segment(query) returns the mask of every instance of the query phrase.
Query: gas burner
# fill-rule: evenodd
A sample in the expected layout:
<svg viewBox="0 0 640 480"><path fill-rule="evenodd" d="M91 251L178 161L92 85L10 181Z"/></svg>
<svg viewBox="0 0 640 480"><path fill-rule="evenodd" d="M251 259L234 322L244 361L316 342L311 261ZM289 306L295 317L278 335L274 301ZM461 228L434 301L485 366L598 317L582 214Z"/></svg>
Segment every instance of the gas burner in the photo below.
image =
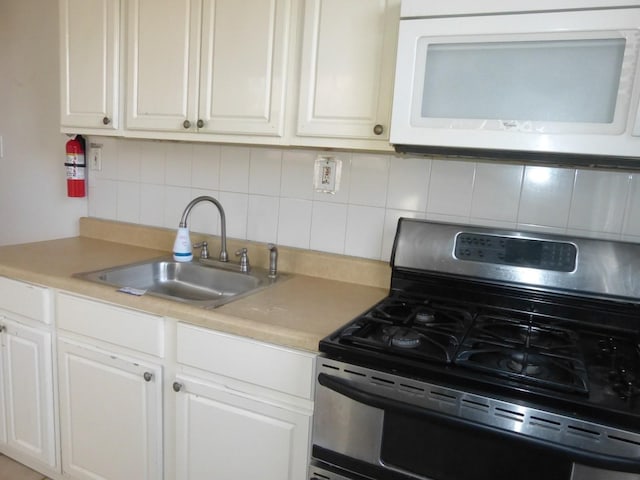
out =
<svg viewBox="0 0 640 480"><path fill-rule="evenodd" d="M436 322L436 316L433 312L429 311L420 311L416 313L414 318L414 322L421 325L427 325L432 324Z"/></svg>
<svg viewBox="0 0 640 480"><path fill-rule="evenodd" d="M529 355L518 352L499 360L498 365L506 371L510 371L519 374L535 377L544 377L548 376L548 370L544 364L544 359L539 357L541 356Z"/></svg>
<svg viewBox="0 0 640 480"><path fill-rule="evenodd" d="M390 326L383 329L382 336L384 342L392 346L400 348L415 348L421 345L421 334L407 327L395 326Z"/></svg>

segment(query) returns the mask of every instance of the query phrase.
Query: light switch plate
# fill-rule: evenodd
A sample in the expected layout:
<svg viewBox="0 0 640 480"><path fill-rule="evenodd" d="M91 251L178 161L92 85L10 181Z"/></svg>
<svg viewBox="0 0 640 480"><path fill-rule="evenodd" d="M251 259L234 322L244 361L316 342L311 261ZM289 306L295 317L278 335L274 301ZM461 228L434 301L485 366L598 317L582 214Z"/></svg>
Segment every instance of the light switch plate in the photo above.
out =
<svg viewBox="0 0 640 480"><path fill-rule="evenodd" d="M3 136L0 135L0 158L3 158L4 154L3 149Z"/></svg>
<svg viewBox="0 0 640 480"><path fill-rule="evenodd" d="M89 168L94 171L101 171L101 152L102 144L96 144L92 143L90 146Z"/></svg>

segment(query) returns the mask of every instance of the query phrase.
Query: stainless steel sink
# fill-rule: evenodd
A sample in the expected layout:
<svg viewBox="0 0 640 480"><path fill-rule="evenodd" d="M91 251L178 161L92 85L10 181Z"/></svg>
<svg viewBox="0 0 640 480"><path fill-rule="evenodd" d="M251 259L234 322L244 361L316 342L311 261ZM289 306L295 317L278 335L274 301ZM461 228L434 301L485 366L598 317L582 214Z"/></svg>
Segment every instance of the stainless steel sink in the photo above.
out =
<svg viewBox="0 0 640 480"><path fill-rule="evenodd" d="M144 262L114 267L96 271L76 274L75 277L120 288L127 287L143 291L147 294L199 306L213 308L268 286L285 277L279 275L277 280L269 278L266 271L254 268L250 273L242 273L232 270L238 266L221 263L217 267L194 262L183 263L168 259L157 259Z"/></svg>

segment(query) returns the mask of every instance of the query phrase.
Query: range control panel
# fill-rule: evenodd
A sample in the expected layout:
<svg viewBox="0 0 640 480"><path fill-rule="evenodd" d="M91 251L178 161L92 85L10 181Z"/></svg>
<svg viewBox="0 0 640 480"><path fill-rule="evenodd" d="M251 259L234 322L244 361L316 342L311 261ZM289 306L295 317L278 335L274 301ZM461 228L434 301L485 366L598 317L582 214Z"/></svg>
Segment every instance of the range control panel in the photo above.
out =
<svg viewBox="0 0 640 480"><path fill-rule="evenodd" d="M572 243L530 239L462 232L456 236L454 254L457 259L488 263L526 267L564 272L574 271L576 266L577 250L576 246Z"/></svg>

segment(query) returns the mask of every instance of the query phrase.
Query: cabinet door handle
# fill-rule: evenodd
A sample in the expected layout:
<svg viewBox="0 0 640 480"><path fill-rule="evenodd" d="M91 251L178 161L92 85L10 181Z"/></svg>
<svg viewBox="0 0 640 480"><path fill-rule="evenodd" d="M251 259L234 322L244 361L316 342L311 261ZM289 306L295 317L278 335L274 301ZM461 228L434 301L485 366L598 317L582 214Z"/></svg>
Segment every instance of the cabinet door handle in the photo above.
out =
<svg viewBox="0 0 640 480"><path fill-rule="evenodd" d="M176 392L180 392L183 386L182 384L178 382L174 382L173 385L173 390Z"/></svg>
<svg viewBox="0 0 640 480"><path fill-rule="evenodd" d="M205 122L201 119L200 118L197 122L197 127L199 128L203 128L205 124Z"/></svg>
<svg viewBox="0 0 640 480"><path fill-rule="evenodd" d="M183 123L183 127L186 129L192 128L191 127L191 122L189 120L185 120Z"/></svg>
<svg viewBox="0 0 640 480"><path fill-rule="evenodd" d="M109 117L105 116L106 117L103 117L102 121L104 125L109 125L111 123L111 119Z"/></svg>
<svg viewBox="0 0 640 480"><path fill-rule="evenodd" d="M143 377L146 382L150 382L152 380L153 376L154 375L150 372L144 372Z"/></svg>
<svg viewBox="0 0 640 480"><path fill-rule="evenodd" d="M373 129L373 133L376 135L380 135L384 132L384 128L383 125L379 124L376 124Z"/></svg>

